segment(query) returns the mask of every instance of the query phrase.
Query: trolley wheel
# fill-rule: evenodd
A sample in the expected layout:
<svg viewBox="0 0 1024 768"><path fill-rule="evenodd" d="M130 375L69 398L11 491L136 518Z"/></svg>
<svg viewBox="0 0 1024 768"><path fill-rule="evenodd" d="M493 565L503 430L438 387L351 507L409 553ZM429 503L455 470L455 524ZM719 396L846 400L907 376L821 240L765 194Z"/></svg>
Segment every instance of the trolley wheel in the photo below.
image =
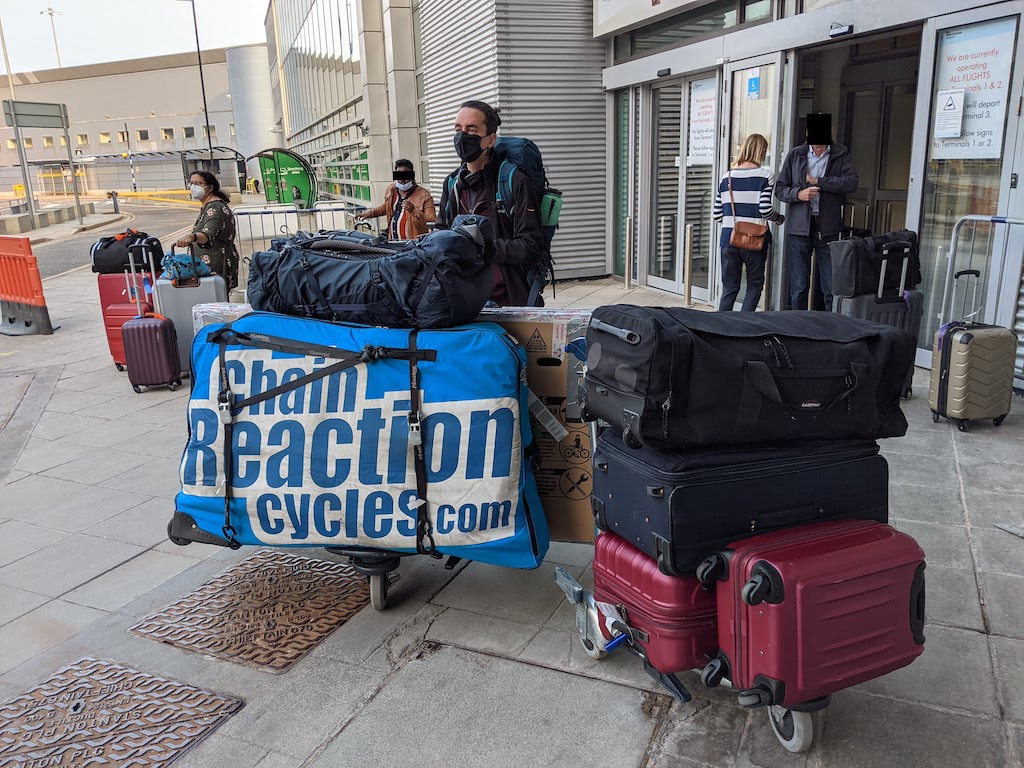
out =
<svg viewBox="0 0 1024 768"><path fill-rule="evenodd" d="M721 658L714 658L706 665L701 672L701 681L706 687L711 688L719 686L724 678L725 672L725 665Z"/></svg>
<svg viewBox="0 0 1024 768"><path fill-rule="evenodd" d="M769 706L768 711L769 723L777 739L784 748L793 753L805 752L810 746L813 740L813 723L810 713L794 711L780 706Z"/></svg>
<svg viewBox="0 0 1024 768"><path fill-rule="evenodd" d="M938 423L940 419L940 415L938 413L933 411L932 414L932 419L934 423Z"/></svg>
<svg viewBox="0 0 1024 768"><path fill-rule="evenodd" d="M965 420L961 420L957 422L957 427L959 431L964 432L966 431L968 422Z"/></svg>
<svg viewBox="0 0 1024 768"><path fill-rule="evenodd" d="M998 427L1002 424L1005 419L1005 415L993 419L993 425L997 427Z"/></svg>
<svg viewBox="0 0 1024 768"><path fill-rule="evenodd" d="M381 574L371 574L368 578L371 605L374 610L381 611L386 608L389 583L388 574L383 573Z"/></svg>
<svg viewBox="0 0 1024 768"><path fill-rule="evenodd" d="M588 647L588 641L581 637L580 638L580 643L588 657L594 660L601 660L605 658L609 655L607 650L600 648L592 643L590 643L590 647Z"/></svg>
<svg viewBox="0 0 1024 768"><path fill-rule="evenodd" d="M133 390L137 393L142 393L142 389L140 385L131 385L133 386Z"/></svg>
<svg viewBox="0 0 1024 768"><path fill-rule="evenodd" d="M186 546L192 543L191 540L174 536L171 532L172 528L172 521L168 521L167 528L167 535L169 540L174 544L178 546Z"/></svg>
<svg viewBox="0 0 1024 768"><path fill-rule="evenodd" d="M763 602L765 598L771 591L771 584L768 578L762 573L757 573L744 586L741 591L741 598L743 602L750 606L756 606Z"/></svg>
<svg viewBox="0 0 1024 768"><path fill-rule="evenodd" d="M176 391L178 387L180 382L172 382L168 384L168 387L171 392Z"/></svg>
<svg viewBox="0 0 1024 768"><path fill-rule="evenodd" d="M124 365L119 363L115 363L115 366L118 371L121 372L125 371L125 367Z"/></svg>
<svg viewBox="0 0 1024 768"><path fill-rule="evenodd" d="M769 691L758 688L743 691L738 694L738 702L742 707L749 708L754 708L764 706L771 704L772 695Z"/></svg>

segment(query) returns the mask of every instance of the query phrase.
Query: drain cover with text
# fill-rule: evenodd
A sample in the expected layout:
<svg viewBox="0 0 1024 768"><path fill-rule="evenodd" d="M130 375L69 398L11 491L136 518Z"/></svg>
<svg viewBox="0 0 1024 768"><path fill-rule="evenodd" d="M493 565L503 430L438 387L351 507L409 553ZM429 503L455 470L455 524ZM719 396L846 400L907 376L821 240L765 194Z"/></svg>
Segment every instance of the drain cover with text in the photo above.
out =
<svg viewBox="0 0 1024 768"><path fill-rule="evenodd" d="M370 597L366 580L347 565L304 557L278 551L261 550L234 565L222 574L160 611L143 619L130 630L136 634L195 652L244 664L275 673L284 672L364 606Z"/></svg>

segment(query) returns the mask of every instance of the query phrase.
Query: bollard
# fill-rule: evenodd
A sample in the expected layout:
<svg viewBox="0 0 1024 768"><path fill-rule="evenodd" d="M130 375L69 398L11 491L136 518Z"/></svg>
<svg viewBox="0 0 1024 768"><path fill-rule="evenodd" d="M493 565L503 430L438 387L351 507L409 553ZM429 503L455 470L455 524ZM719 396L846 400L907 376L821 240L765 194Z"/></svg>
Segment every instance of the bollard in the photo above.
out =
<svg viewBox="0 0 1024 768"><path fill-rule="evenodd" d="M0 334L14 336L39 334L44 335L52 334L55 330L51 323L43 294L43 289L36 259L32 254L29 237L0 236Z"/></svg>
<svg viewBox="0 0 1024 768"><path fill-rule="evenodd" d="M117 191L112 191L107 193L107 197L112 200L113 207L113 211L116 215L120 213L119 206L118 195Z"/></svg>

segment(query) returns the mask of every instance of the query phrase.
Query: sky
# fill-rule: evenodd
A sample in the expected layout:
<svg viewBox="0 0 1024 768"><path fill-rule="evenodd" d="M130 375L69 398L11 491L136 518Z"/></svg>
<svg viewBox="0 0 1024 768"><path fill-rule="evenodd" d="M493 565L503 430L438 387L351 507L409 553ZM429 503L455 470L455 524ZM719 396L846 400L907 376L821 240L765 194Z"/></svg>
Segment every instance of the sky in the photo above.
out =
<svg viewBox="0 0 1024 768"><path fill-rule="evenodd" d="M0 0L0 15L12 71L21 72L57 68L57 59L47 7L61 14L53 17L62 65L66 67L185 52L195 52L196 46L191 6L187 0ZM264 20L270 0L194 0L201 48L209 49L265 42ZM7 73L0 57L0 72Z"/></svg>

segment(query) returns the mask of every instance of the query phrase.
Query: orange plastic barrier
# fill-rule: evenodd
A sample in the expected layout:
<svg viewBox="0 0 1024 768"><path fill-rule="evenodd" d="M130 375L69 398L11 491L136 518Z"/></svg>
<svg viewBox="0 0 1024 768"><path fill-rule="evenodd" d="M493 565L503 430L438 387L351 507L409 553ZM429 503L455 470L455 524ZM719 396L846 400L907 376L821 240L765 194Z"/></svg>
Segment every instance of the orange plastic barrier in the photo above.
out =
<svg viewBox="0 0 1024 768"><path fill-rule="evenodd" d="M43 288L36 258L32 253L29 238L16 236L0 236L0 320L0 334L9 335L52 334L54 330L50 320L43 292Z"/></svg>

